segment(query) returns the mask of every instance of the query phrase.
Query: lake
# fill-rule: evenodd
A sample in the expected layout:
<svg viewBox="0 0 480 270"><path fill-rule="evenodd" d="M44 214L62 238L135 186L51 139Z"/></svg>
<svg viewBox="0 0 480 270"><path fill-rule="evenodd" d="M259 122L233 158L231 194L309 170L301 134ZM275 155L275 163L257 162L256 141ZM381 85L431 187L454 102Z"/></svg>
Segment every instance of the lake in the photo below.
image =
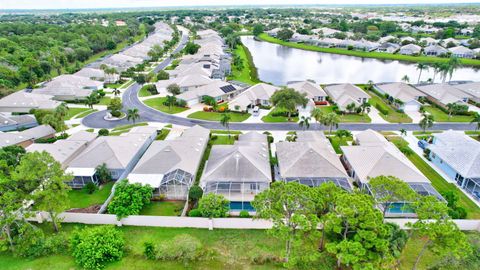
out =
<svg viewBox="0 0 480 270"><path fill-rule="evenodd" d="M278 85L284 85L290 81L297 81L311 79L321 84L340 83L365 83L371 80L376 83L381 82L389 82L400 81L405 74L410 78L410 83L417 83L419 72L416 68L416 63L401 62L394 60L383 60L325 53L302 50L283 46L267 42L255 40L252 36L242 36L241 39L244 45L248 47L252 55L256 67L257 67L260 80ZM472 80L476 81L480 80L480 70L468 67L457 69L453 75L452 80ZM433 69L422 71L421 80L425 81L433 77ZM437 74L435 81L441 83L441 77Z"/></svg>

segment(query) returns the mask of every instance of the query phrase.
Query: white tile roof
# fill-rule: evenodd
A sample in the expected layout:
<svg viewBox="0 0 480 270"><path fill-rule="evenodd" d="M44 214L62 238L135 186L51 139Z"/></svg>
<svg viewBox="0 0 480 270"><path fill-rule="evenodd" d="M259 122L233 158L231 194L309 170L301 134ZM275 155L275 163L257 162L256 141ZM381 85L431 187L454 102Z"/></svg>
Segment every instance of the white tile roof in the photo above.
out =
<svg viewBox="0 0 480 270"><path fill-rule="evenodd" d="M376 84L375 87L380 89L383 92L394 98L398 99L405 103L410 101L415 100L419 97L423 97L426 96L426 95L415 88L405 83L399 82L396 82L392 83L386 83Z"/></svg>

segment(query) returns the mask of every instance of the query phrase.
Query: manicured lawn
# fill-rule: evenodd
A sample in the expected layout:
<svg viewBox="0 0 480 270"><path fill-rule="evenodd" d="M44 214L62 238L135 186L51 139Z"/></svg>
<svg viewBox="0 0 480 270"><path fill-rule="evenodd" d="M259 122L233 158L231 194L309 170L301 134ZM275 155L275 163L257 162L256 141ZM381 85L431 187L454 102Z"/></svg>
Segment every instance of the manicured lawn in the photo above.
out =
<svg viewBox="0 0 480 270"><path fill-rule="evenodd" d="M404 249L400 258L400 263L401 261L400 268L402 270L410 270L412 269L417 257L421 250L426 240L414 235L411 239L408 240L407 244ZM420 260L419 264L418 269L428 269L428 266L433 266L438 259L434 254L427 250Z"/></svg>
<svg viewBox="0 0 480 270"><path fill-rule="evenodd" d="M70 190L68 196L70 204L69 203L70 208L85 208L94 205L103 204L109 195L114 182L110 182L100 187L94 193L88 194L84 189L78 190Z"/></svg>
<svg viewBox="0 0 480 270"><path fill-rule="evenodd" d="M122 88L123 89L128 87L134 83L135 82L132 78L132 80L130 80L124 84L119 88Z"/></svg>
<svg viewBox="0 0 480 270"><path fill-rule="evenodd" d="M435 123L436 122L469 122L472 120L472 116L460 115L453 115L450 117L448 117L448 114L437 108L432 106L425 106L425 110L432 115L433 115Z"/></svg>
<svg viewBox="0 0 480 270"><path fill-rule="evenodd" d="M161 129L160 133L157 135L156 140L165 140L165 139L168 135L170 133L170 129L162 128L164 129Z"/></svg>
<svg viewBox="0 0 480 270"><path fill-rule="evenodd" d="M95 109L89 109L89 110L79 114L74 118L76 119L86 117L88 115L92 113L97 112L97 110Z"/></svg>
<svg viewBox="0 0 480 270"><path fill-rule="evenodd" d="M105 86L111 89L120 88L120 86L121 86L125 83L122 82L118 83L110 83Z"/></svg>
<svg viewBox="0 0 480 270"><path fill-rule="evenodd" d="M180 216L181 213L183 209L185 202L183 201L153 201L148 205L144 207L140 213L140 215L157 216Z"/></svg>
<svg viewBox="0 0 480 270"><path fill-rule="evenodd" d="M350 123L351 122L355 122L370 123L371 121L370 117L365 113L366 114L339 114L340 122ZM320 106L321 110L325 113L329 113L333 112L333 107L331 106Z"/></svg>
<svg viewBox="0 0 480 270"><path fill-rule="evenodd" d="M235 139L234 135L230 136L230 137L227 135L222 135L218 136L214 139L211 140L212 145L232 145L235 143Z"/></svg>
<svg viewBox="0 0 480 270"><path fill-rule="evenodd" d="M241 70L236 66L232 64L232 74L228 78L229 80L233 80L242 82L253 85L259 82L257 71L254 65L254 63L250 53L245 45L240 45L235 49L234 54L239 56L242 60L243 65Z"/></svg>
<svg viewBox="0 0 480 270"><path fill-rule="evenodd" d="M169 66L166 67L165 70L173 70L179 65L180 61L180 59L174 59Z"/></svg>
<svg viewBox="0 0 480 270"><path fill-rule="evenodd" d="M69 108L66 117L65 115L65 120L69 120L73 118L75 115L91 110L90 108L83 108L71 107L73 108Z"/></svg>
<svg viewBox="0 0 480 270"><path fill-rule="evenodd" d="M140 123L130 124L124 125L116 127L117 128L112 129L112 131L120 131L126 129L130 129L134 127L141 126L146 126L149 124L145 122L138 122Z"/></svg>
<svg viewBox="0 0 480 270"><path fill-rule="evenodd" d="M289 47L306 50L313 51L353 56L366 58L387 59L405 61L414 62L433 63L438 62L443 63L447 62L450 58L445 58L426 56L410 56L398 54L394 54L379 52L369 52L343 49L339 48L330 48L320 47L299 43L290 42L281 40L270 36L265 33L258 36L261 40ZM480 66L480 60L470 59L459 59L463 65Z"/></svg>
<svg viewBox="0 0 480 270"><path fill-rule="evenodd" d="M138 93L138 96L141 97L151 96L152 95L149 91L148 92L146 87L142 87Z"/></svg>
<svg viewBox="0 0 480 270"><path fill-rule="evenodd" d="M106 97L102 97L99 101L100 102L96 104L98 105L109 105L110 102L112 98L105 96Z"/></svg>
<svg viewBox="0 0 480 270"><path fill-rule="evenodd" d="M279 109L275 108L274 108L265 116L263 116L261 120L264 122L270 122L274 123L278 122L298 122L300 118L296 117L291 117L290 121L289 121L288 117L284 116L274 116L272 115L276 112L274 111Z"/></svg>
<svg viewBox="0 0 480 270"><path fill-rule="evenodd" d="M241 131L231 130L229 132L226 130L211 130L211 133L214 134L230 134L228 133L233 134L242 134L242 132Z"/></svg>
<svg viewBox="0 0 480 270"><path fill-rule="evenodd" d="M159 98L154 98L148 99L144 101L145 105L146 105L162 112L170 114L174 114L182 112L188 110L188 108L184 107L178 107L174 106L170 108L169 106L165 106L164 103L166 101L166 97L157 97Z"/></svg>
<svg viewBox="0 0 480 270"><path fill-rule="evenodd" d="M456 191L459 197L459 205L467 210L468 215L467 216L468 219L480 219L480 208L452 183L447 182L444 178L440 175L428 164L419 156L415 153L413 153L407 157L431 182L432 186L439 192L441 193L452 190ZM398 137L390 137L389 140L391 140L397 147L403 144L407 144L402 138Z"/></svg>
<svg viewBox="0 0 480 270"><path fill-rule="evenodd" d="M353 138L351 137L345 138L347 137L340 138L336 136L329 136L328 138L330 141L334 149L337 154L343 154L343 152L340 147L341 146L347 146L349 145L348 142L353 140Z"/></svg>
<svg viewBox="0 0 480 270"><path fill-rule="evenodd" d="M214 121L218 121L220 120L223 113L215 112L210 112L198 111L188 115L188 118L198 119L205 120ZM241 113L231 112L229 113L231 118L230 122L242 122L249 118L252 115L248 113Z"/></svg>
<svg viewBox="0 0 480 270"><path fill-rule="evenodd" d="M373 108L374 107L375 107L377 103L378 105L387 110L388 110L388 114L386 115L382 113L379 110L379 115L385 120L391 123L410 123L413 121L412 120L407 114L398 112L392 108L392 107L387 104L379 97L375 94L371 92L369 92L369 93L371 97L369 101Z"/></svg>

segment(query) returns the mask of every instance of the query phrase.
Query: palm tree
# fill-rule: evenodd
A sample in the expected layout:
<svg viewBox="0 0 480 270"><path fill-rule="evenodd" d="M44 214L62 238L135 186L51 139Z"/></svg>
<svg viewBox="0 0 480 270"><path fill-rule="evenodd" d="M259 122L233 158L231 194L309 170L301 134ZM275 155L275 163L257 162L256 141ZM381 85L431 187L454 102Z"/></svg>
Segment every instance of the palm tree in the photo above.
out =
<svg viewBox="0 0 480 270"><path fill-rule="evenodd" d="M170 96L169 94L166 98L166 102L168 106L170 111L171 111L176 102L176 97L172 95Z"/></svg>
<svg viewBox="0 0 480 270"><path fill-rule="evenodd" d="M372 90L374 83L372 80L368 80L367 84L368 86L368 90Z"/></svg>
<svg viewBox="0 0 480 270"><path fill-rule="evenodd" d="M332 128L335 126L336 129L338 126L339 121L339 117L336 113L332 112L326 115L323 122L324 124L325 125L329 127L329 133L333 132L332 131Z"/></svg>
<svg viewBox="0 0 480 270"><path fill-rule="evenodd" d="M366 112L364 111L367 111L367 115L369 113L371 108L371 104L367 102L363 102L365 103L362 103L360 107L361 107L361 110L362 114Z"/></svg>
<svg viewBox="0 0 480 270"><path fill-rule="evenodd" d="M406 75L405 75L400 79L406 83L408 83L410 80L408 76Z"/></svg>
<svg viewBox="0 0 480 270"><path fill-rule="evenodd" d="M441 67L441 63L437 62L435 63L433 63L431 67L433 68L434 73L432 81L433 84L435 81L436 76L439 71L440 73Z"/></svg>
<svg viewBox="0 0 480 270"><path fill-rule="evenodd" d="M402 128L401 130L400 128L400 132L401 136L406 136L407 135L407 131L406 130Z"/></svg>
<svg viewBox="0 0 480 270"><path fill-rule="evenodd" d="M448 62L447 63L448 69L449 81L451 81L454 71L461 67L461 62L459 58L455 56L451 56Z"/></svg>
<svg viewBox="0 0 480 270"><path fill-rule="evenodd" d="M419 70L419 74L418 78L417 83L420 83L421 75L423 70L428 70L428 65L427 65L423 63L418 63L416 69Z"/></svg>
<svg viewBox="0 0 480 270"><path fill-rule="evenodd" d="M139 112L140 111L136 108L132 108L134 109L128 109L127 114L127 119L128 121L132 120L134 124L136 120L140 117Z"/></svg>
<svg viewBox="0 0 480 270"><path fill-rule="evenodd" d="M442 79L442 82L445 82L449 72L450 68L448 63L442 63L439 67L439 72Z"/></svg>
<svg viewBox="0 0 480 270"><path fill-rule="evenodd" d="M112 89L112 93L114 94L115 98L116 96L121 94L121 91L119 89L115 88L114 89L113 91Z"/></svg>
<svg viewBox="0 0 480 270"><path fill-rule="evenodd" d="M55 115L59 116L59 118L63 119L68 113L69 108L66 103L63 103L61 104L55 108L55 112L54 110Z"/></svg>
<svg viewBox="0 0 480 270"><path fill-rule="evenodd" d="M455 103L448 103L447 105L446 103L446 107L448 112L448 118L450 118L453 113L456 109L457 108L457 104Z"/></svg>
<svg viewBox="0 0 480 270"><path fill-rule="evenodd" d="M97 103L97 99L94 95L90 95L86 97L84 101L85 105L89 107L91 109L93 109L93 105Z"/></svg>
<svg viewBox="0 0 480 270"><path fill-rule="evenodd" d="M226 128L227 128L229 138L230 140L230 132L229 125L231 118L230 114L226 113L222 113L224 114L221 114L220 120L220 124Z"/></svg>
<svg viewBox="0 0 480 270"><path fill-rule="evenodd" d="M305 130L310 128L310 123L311 117L309 117L301 116L301 119L299 123L299 126L302 127L303 130Z"/></svg>
<svg viewBox="0 0 480 270"><path fill-rule="evenodd" d="M434 119L433 115L425 113L422 114L423 118L420 120L419 125L422 129L424 133L425 133L427 129L432 127L434 123Z"/></svg>
<svg viewBox="0 0 480 270"><path fill-rule="evenodd" d="M215 112L218 108L218 104L214 97L208 96L204 96L202 99L203 103L207 105L212 106L212 107Z"/></svg>
<svg viewBox="0 0 480 270"><path fill-rule="evenodd" d="M477 112L473 117L473 118L470 123L476 123L475 131L476 129L476 131L480 129L480 113Z"/></svg>

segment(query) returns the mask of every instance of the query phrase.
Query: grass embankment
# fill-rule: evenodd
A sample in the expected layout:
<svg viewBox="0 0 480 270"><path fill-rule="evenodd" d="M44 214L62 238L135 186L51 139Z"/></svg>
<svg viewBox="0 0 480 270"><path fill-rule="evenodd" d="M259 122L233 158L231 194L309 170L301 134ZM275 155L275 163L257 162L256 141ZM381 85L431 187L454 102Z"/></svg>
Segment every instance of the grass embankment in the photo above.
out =
<svg viewBox="0 0 480 270"><path fill-rule="evenodd" d="M459 198L458 204L467 210L467 219L480 219L480 208L461 191L459 190L457 186L453 184L448 182L440 175L428 164L418 155L414 151L406 157L430 180L432 185L438 192L442 193L448 191L454 191L458 194ZM399 137L392 137L394 138L389 138L397 147L408 144L406 141Z"/></svg>
<svg viewBox="0 0 480 270"><path fill-rule="evenodd" d="M180 107L174 106L170 107L165 105L164 104L167 99L166 97L159 97L157 98L153 98L145 100L144 99L144 104L155 109L165 113L171 114L175 114L188 110L188 108L184 107Z"/></svg>
<svg viewBox="0 0 480 270"><path fill-rule="evenodd" d="M110 131L109 136L118 136L124 133L126 133L130 131L133 127L142 126L146 126L149 124L145 122L139 122L141 123L130 124L116 127Z"/></svg>
<svg viewBox="0 0 480 270"><path fill-rule="evenodd" d="M181 213L185 203L184 201L154 201L147 205L141 210L140 215L155 216L180 216Z"/></svg>
<svg viewBox="0 0 480 270"><path fill-rule="evenodd" d="M97 110L95 109L90 109L86 111L79 114L74 117L75 119L82 118L86 117L87 116L92 113L97 112Z"/></svg>
<svg viewBox="0 0 480 270"><path fill-rule="evenodd" d="M153 94L147 90L149 88L145 86L144 86L139 90L138 95L140 97L145 97L150 96Z"/></svg>
<svg viewBox="0 0 480 270"><path fill-rule="evenodd" d="M84 208L95 205L103 204L108 197L113 186L114 182L110 182L99 187L99 189L95 191L91 194L88 194L84 189L76 190L70 190L68 194L69 204L69 208Z"/></svg>
<svg viewBox="0 0 480 270"><path fill-rule="evenodd" d="M253 61L251 54L246 46L242 45L238 45L236 49L232 52L239 57L242 61L242 66L238 67L234 65L232 60L232 70L231 74L228 78L228 80L233 80L245 83L252 85L260 82L258 77L258 73Z"/></svg>
<svg viewBox="0 0 480 270"><path fill-rule="evenodd" d="M69 108L67 113L65 117L65 120L69 120L73 118L77 115L81 113L83 114L84 113L91 110L90 108L85 108L71 107L73 108Z"/></svg>
<svg viewBox="0 0 480 270"><path fill-rule="evenodd" d="M338 114L341 123L353 123L357 122L362 123L370 123L371 121L370 116L369 118L368 114L364 113L365 114ZM333 107L331 106L321 106L320 108L323 112L327 114L333 112Z"/></svg>
<svg viewBox="0 0 480 270"><path fill-rule="evenodd" d="M453 115L449 117L448 114L437 108L433 106L425 106L425 111L433 115L435 123L436 122L470 122L473 118L472 116L464 115Z"/></svg>
<svg viewBox="0 0 480 270"><path fill-rule="evenodd" d="M223 113L215 112L211 112L197 111L187 116L188 118L204 120L213 121L220 121L221 117ZM231 116L230 122L242 122L249 118L252 114L246 113L229 112L230 118Z"/></svg>
<svg viewBox="0 0 480 270"><path fill-rule="evenodd" d="M365 58L370 58L392 60L406 61L411 62L434 63L440 62L441 63L447 62L450 58L445 58L426 56L411 56L398 54L394 54L379 52L371 52L352 50L337 48L333 48L321 47L299 43L285 41L269 36L265 33L258 35L258 38L264 41L298 49L328 53L353 56ZM471 66L480 66L480 60L472 59L460 59L462 65Z"/></svg>

